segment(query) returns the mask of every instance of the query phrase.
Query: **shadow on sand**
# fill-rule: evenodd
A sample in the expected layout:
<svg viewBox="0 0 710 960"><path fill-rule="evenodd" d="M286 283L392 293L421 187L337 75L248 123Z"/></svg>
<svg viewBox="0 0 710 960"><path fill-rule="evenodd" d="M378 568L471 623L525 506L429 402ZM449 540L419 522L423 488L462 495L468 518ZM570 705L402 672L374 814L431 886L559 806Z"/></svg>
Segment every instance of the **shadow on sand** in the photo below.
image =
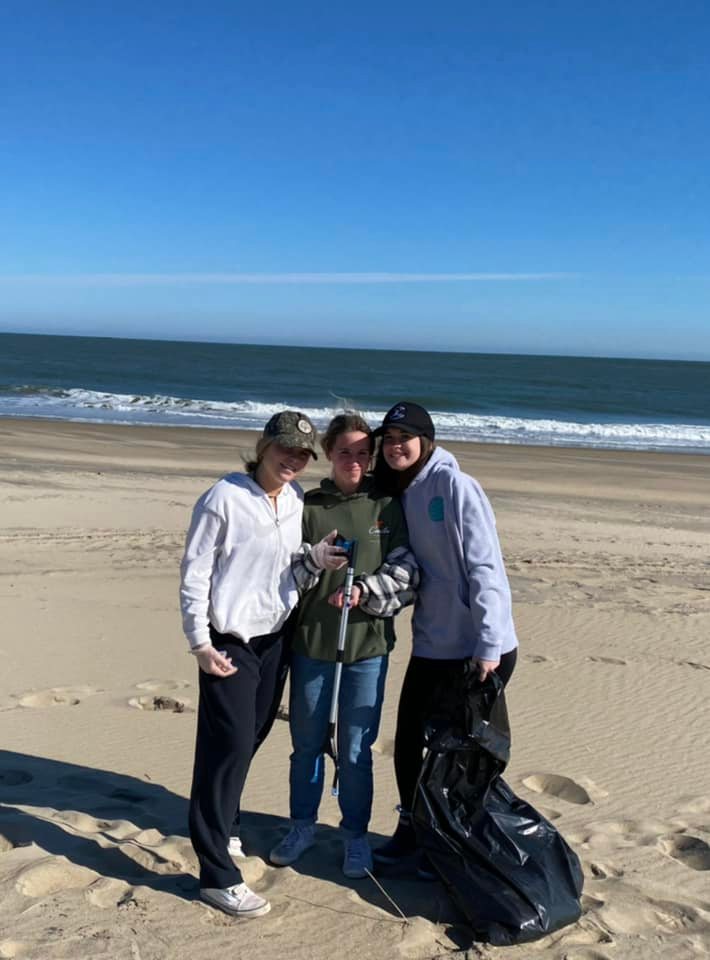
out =
<svg viewBox="0 0 710 960"><path fill-rule="evenodd" d="M187 800L149 780L56 760L0 749L0 838L6 838L5 847L22 847L33 843L49 854L134 886L139 885L189 901L198 898L197 878L190 867L161 857L153 851L146 867L124 851L142 847L138 832L151 830L180 841L186 841ZM436 923L456 926L446 932L452 941L471 946L471 936L440 883L418 880L413 863L378 876L379 881L407 918L419 916ZM338 830L321 824L317 832L317 844L289 869L334 884L341 884L355 890L361 900L398 917L398 913L371 878L348 880L341 872L342 840ZM268 861L268 852L288 828L282 818L253 811L242 811L242 836L247 854ZM117 840L116 820L136 827ZM377 833L369 836L374 847L386 839ZM153 833L145 849L161 846ZM307 901L314 909L325 908L320 903Z"/></svg>

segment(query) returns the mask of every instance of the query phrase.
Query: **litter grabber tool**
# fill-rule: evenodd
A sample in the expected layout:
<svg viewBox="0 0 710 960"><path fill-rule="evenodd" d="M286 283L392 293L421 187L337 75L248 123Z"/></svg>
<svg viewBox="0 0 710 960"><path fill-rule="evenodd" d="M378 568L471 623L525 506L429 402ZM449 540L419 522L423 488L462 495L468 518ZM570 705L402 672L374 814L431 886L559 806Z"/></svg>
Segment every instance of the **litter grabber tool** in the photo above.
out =
<svg viewBox="0 0 710 960"><path fill-rule="evenodd" d="M353 584L358 544L358 540L348 540L338 537L335 544L341 547L347 554L347 567L343 590L344 590L343 604L339 628L334 679L332 691L327 740L323 751L330 755L334 764L334 774L331 791L333 796L338 796L338 778L337 723L339 695L344 657L348 619L351 605Z"/></svg>

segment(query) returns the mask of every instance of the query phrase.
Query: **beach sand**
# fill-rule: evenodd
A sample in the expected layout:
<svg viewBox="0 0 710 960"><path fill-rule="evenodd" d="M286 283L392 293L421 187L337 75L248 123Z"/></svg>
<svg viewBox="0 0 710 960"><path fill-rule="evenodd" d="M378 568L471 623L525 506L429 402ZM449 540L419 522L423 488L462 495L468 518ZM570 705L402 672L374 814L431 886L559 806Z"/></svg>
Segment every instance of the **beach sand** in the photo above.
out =
<svg viewBox="0 0 710 960"><path fill-rule="evenodd" d="M234 920L197 901L196 864L184 826L195 728L196 665L181 634L177 600L178 566L189 515L197 496L252 448L254 433L3 420L0 424L0 587L3 627L0 642L0 958L125 958L129 960L204 960L218 956L306 960L459 957L674 960L710 956L710 646L710 457L444 443L483 484L493 503L513 591L522 654L508 694L514 749L506 777L513 789L552 819L580 856L586 876L581 921L534 944L517 947L474 946L441 885L401 876L383 878L385 888L407 917L406 924L371 879L349 881L342 876L337 804L324 796L318 845L292 868L271 868L266 858L288 815L288 724L280 720L254 762L244 797L245 878L273 902L270 915L255 921ZM391 759L396 703L410 644L409 614L400 616L377 752L373 844L390 834L395 822L396 793ZM325 469L321 458L305 479L313 484Z"/></svg>

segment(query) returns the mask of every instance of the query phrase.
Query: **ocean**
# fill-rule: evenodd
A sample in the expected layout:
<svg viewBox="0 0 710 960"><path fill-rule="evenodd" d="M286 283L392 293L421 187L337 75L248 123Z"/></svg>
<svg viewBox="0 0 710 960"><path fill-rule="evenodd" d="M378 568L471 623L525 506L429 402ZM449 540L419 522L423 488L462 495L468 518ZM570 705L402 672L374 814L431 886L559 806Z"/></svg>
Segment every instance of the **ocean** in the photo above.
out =
<svg viewBox="0 0 710 960"><path fill-rule="evenodd" d="M0 334L0 416L54 418L59 420L197 427L259 429L273 412L288 407L301 409L321 427L344 406L357 409L375 426L392 403L405 398L419 402L431 411L439 438L461 441L710 453L710 363L672 361L270 346L10 334Z"/></svg>

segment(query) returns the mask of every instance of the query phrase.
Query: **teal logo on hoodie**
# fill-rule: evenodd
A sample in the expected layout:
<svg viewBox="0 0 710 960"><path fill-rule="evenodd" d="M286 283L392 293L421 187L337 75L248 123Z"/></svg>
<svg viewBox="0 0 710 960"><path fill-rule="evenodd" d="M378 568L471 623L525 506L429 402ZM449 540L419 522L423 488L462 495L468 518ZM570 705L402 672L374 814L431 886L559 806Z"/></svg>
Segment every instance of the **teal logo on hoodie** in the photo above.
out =
<svg viewBox="0 0 710 960"><path fill-rule="evenodd" d="M443 522L444 518L444 502L442 496L436 496L431 499L428 506L428 514L430 519L435 522Z"/></svg>

